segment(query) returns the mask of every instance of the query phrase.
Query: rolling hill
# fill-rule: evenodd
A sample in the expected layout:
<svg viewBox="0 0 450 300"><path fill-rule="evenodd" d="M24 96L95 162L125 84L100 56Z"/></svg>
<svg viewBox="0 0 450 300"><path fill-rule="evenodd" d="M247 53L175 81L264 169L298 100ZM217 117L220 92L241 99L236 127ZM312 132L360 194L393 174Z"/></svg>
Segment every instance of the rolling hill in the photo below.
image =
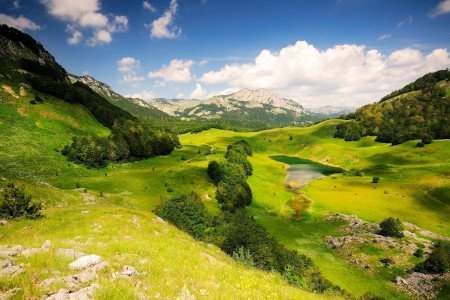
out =
<svg viewBox="0 0 450 300"><path fill-rule="evenodd" d="M111 133L110 123L117 118L137 119L129 106L117 107L113 103L129 101L95 80L78 78L82 82L72 84L68 75L40 45L17 31L1 27L5 64L2 68L0 80L0 189L5 189L8 182L12 181L22 186L26 193L43 204L43 218L37 220L15 219L2 221L0 227L0 255L14 267L16 276L0 276L0 294L15 290L16 298L50 297L61 293L94 292L97 299L191 298L276 299L333 299L342 296L305 291L304 278L291 278L289 273L263 272L227 255L214 245L197 240L158 217L152 212L163 200L178 194L198 193L211 216L220 216L220 207L215 198L216 187L206 174L208 162L223 160L229 145L241 140L247 141L253 149L253 156L249 158L254 174L247 179L254 198L246 211L275 238L286 247L311 258L324 277L356 298L415 299L411 291L397 283L399 278L410 278L414 265L424 261L426 257L416 257L402 247L423 248L427 257L434 241L448 239L450 208L450 183L448 171L450 164L450 140L437 140L425 147L416 147L417 139L393 146L377 142L372 135L348 142L333 137L337 126L355 121L338 119L324 121L313 126L275 128L254 132L239 132L215 128L179 135L182 147L165 156L111 164L103 168L89 168L68 161L60 152L75 137L87 136L106 137ZM300 219L293 217L294 209L287 203L298 195L286 187L285 180L291 165L300 162L341 171L324 174L319 179L310 181L301 191L312 203ZM402 239L384 239L375 233L358 230L375 225L387 217L398 218L407 225L408 235ZM86 271L69 269L69 264L83 254L99 255L104 268L90 268ZM448 281L434 278L431 287L439 300L448 298ZM20 67L22 57L39 63L36 74ZM329 247L328 240L351 241L342 247ZM29 75L42 79L46 86L30 80ZM260 104L264 109L277 101ZM372 183L373 177L380 177L379 183ZM112 117L104 120L101 112Z"/></svg>

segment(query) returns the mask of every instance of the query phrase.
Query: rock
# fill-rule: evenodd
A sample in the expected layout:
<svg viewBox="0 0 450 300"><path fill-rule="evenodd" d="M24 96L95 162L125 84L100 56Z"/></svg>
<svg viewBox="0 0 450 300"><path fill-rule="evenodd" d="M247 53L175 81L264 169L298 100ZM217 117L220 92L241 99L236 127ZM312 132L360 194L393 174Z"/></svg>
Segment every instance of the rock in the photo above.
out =
<svg viewBox="0 0 450 300"><path fill-rule="evenodd" d="M8 222L5 220L0 220L0 226L5 226Z"/></svg>
<svg viewBox="0 0 450 300"><path fill-rule="evenodd" d="M398 276L396 278L396 283L399 288L407 293L416 297L419 299L430 299L434 298L438 295L439 291L439 286L434 283L442 277L440 275L422 274L424 273L413 272L409 277L405 279Z"/></svg>
<svg viewBox="0 0 450 300"><path fill-rule="evenodd" d="M138 275L138 273L134 267L128 266L124 266L122 272L116 272L113 274L113 278L122 278L133 277Z"/></svg>
<svg viewBox="0 0 450 300"><path fill-rule="evenodd" d="M69 268L73 269L77 269L80 270L95 266L101 262L101 257L97 255L93 254L85 256L81 257L69 264Z"/></svg>
<svg viewBox="0 0 450 300"><path fill-rule="evenodd" d="M191 294L189 290L184 286L179 296L179 299L184 300L194 300L195 298L195 296Z"/></svg>
<svg viewBox="0 0 450 300"><path fill-rule="evenodd" d="M81 211L81 214L87 214L91 211Z"/></svg>
<svg viewBox="0 0 450 300"><path fill-rule="evenodd" d="M81 257L86 255L84 252L78 251L74 249L65 249L61 248L56 250L56 254L62 257L74 259L77 259Z"/></svg>
<svg viewBox="0 0 450 300"><path fill-rule="evenodd" d="M132 220L134 225L135 225L136 229L140 229L141 227L140 223L139 222L139 218L135 215L134 215Z"/></svg>
<svg viewBox="0 0 450 300"><path fill-rule="evenodd" d="M201 252L200 255L204 258L208 259L210 263L212 263L214 265L219 265L221 266L225 264L214 257L206 253Z"/></svg>
<svg viewBox="0 0 450 300"><path fill-rule="evenodd" d="M11 289L2 294L0 294L0 300L4 300L12 298L14 296L22 291L22 289L20 288L14 288L12 289Z"/></svg>
<svg viewBox="0 0 450 300"><path fill-rule="evenodd" d="M148 264L149 262L149 260L147 259L143 259L138 262L141 264Z"/></svg>
<svg viewBox="0 0 450 300"><path fill-rule="evenodd" d="M162 224L166 225L167 223L166 221L158 216L157 215L155 219L154 217L154 221L155 221Z"/></svg>
<svg viewBox="0 0 450 300"><path fill-rule="evenodd" d="M13 266L14 264L15 266L15 263L9 260L3 260L1 261L0 262L0 269L2 269Z"/></svg>
<svg viewBox="0 0 450 300"><path fill-rule="evenodd" d="M3 250L5 251L0 251L0 258L8 258L15 257L21 254L21 250L19 253L19 251L9 250Z"/></svg>
<svg viewBox="0 0 450 300"><path fill-rule="evenodd" d="M134 267L128 266L124 266L123 270L121 274L125 276L137 276L138 274L138 273L135 269Z"/></svg>
<svg viewBox="0 0 450 300"><path fill-rule="evenodd" d="M87 300L94 299L96 289L98 288L98 284L91 284L91 285L85 288L72 292L70 290L66 289L61 289L56 293L51 295L44 299L51 300Z"/></svg>
<svg viewBox="0 0 450 300"><path fill-rule="evenodd" d="M23 265L15 265L15 264L11 262L13 264L0 270L0 277L8 276L9 277L13 277L18 275L24 272Z"/></svg>
<svg viewBox="0 0 450 300"><path fill-rule="evenodd" d="M48 240L47 239L41 247L43 250L49 250L51 248L52 242Z"/></svg>
<svg viewBox="0 0 450 300"><path fill-rule="evenodd" d="M53 284L58 283L63 283L67 285L72 291L74 290L78 290L84 282L85 283L93 280L97 277L95 270L87 270L80 273L60 278L50 278L45 280L40 283L39 282L39 286L45 289L49 289Z"/></svg>

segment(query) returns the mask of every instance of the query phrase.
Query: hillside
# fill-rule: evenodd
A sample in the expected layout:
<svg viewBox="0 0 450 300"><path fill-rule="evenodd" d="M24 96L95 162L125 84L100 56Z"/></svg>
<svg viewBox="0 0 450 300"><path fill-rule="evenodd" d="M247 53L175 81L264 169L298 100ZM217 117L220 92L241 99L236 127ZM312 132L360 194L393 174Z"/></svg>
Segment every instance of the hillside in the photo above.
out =
<svg viewBox="0 0 450 300"><path fill-rule="evenodd" d="M437 241L449 242L450 192L450 140L439 139L424 147L416 147L418 139L391 146L377 141L374 136L366 136L350 142L332 137L337 128L365 120L327 120L311 126L282 127L254 132L239 132L214 128L210 120L201 118L187 122L162 118L153 123L162 126L199 126L200 130L177 135L182 146L159 156L143 156L138 159L110 160L108 164L86 166L63 155L67 146L78 139L83 157L109 159L126 137L141 152L152 150L154 145L139 142L152 138L152 130L129 110L116 107L112 103L129 101L95 79L83 77L73 85L66 71L30 36L1 26L0 35L12 51L2 55L9 59L0 76L0 192L7 191L9 182L16 183L42 207L43 217L34 220L23 217L0 220L0 298L13 294L13 298L76 299L145 299L149 298L190 299L332 299L336 298L386 299L447 298L450 291L447 269L440 275L414 272L414 268L429 258ZM251 200L238 216L248 215L253 227L234 227L225 222L233 212L224 212L218 195L222 192L208 176L209 162L240 159L244 150L251 175L237 163L230 163L228 171L244 177L250 190ZM205 232L216 233L210 241L196 239L154 214L166 201L195 192L212 220ZM449 83L442 81L427 90L409 92L378 104L381 108L393 102L400 113L422 107L424 118L442 120L448 106L439 104L449 96L438 97ZM266 91L246 91L233 96L219 97L225 106L232 103L250 114L255 112L251 106L257 105L263 119L269 116L266 110L277 105L292 105ZM273 248L256 249L261 261L268 249L277 249L266 256L282 262L276 267L259 270L247 248L224 252L220 250L226 233L235 232L235 239L228 239L228 245L268 245ZM389 217L399 218L404 237L382 236L379 222ZM265 123L240 123L236 115L232 115L221 125L242 127L258 124L264 129ZM125 119L124 124L133 124L123 136L117 134L117 122ZM86 267L74 267L75 260L86 255L93 260ZM182 219L197 217L190 209L189 213L176 215ZM289 262L299 262L303 262L295 274ZM243 148L232 148L238 143L249 145L251 155ZM258 235L248 228L256 228L267 235ZM366 116L361 107L354 115ZM155 136L164 138L163 131L156 131ZM24 67L22 58L30 59ZM252 239L243 238L242 231ZM408 105L397 102L406 99Z"/></svg>
<svg viewBox="0 0 450 300"><path fill-rule="evenodd" d="M397 91L393 92L376 103L363 106L347 116L351 121L339 126L335 137L343 138L346 140L358 140L364 136L377 136L377 141L395 144L399 144L412 139L446 139L450 138L450 92L450 72L448 69L425 75L414 82Z"/></svg>

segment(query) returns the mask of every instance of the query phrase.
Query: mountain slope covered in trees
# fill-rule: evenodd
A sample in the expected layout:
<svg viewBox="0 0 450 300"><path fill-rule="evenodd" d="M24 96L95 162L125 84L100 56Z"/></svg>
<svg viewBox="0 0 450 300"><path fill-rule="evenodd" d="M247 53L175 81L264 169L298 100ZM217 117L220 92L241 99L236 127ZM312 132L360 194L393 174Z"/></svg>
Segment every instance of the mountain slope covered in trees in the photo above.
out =
<svg viewBox="0 0 450 300"><path fill-rule="evenodd" d="M355 141L364 136L376 136L378 142L385 142L395 144L399 144L412 139L443 139L450 138L450 95L449 91L450 87L450 71L447 69L425 75L407 86L384 97L380 101L376 103L363 106L347 116L350 121L338 125L335 137L343 138L348 141Z"/></svg>

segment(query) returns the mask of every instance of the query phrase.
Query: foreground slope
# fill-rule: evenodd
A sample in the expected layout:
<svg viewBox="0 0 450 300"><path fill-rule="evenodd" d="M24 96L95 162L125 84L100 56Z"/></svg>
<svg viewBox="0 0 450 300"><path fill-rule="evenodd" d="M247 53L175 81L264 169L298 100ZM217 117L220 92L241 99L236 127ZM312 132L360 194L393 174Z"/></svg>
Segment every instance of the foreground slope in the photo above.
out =
<svg viewBox="0 0 450 300"><path fill-rule="evenodd" d="M168 195L166 183L181 191L192 191L192 185L184 180L177 180L187 174L196 182L196 176L204 176L185 162L196 159L198 149L206 153L211 149L207 146L188 147L169 157L149 159L142 162L111 166L101 170L90 170L67 162L58 150L70 141L72 135L88 134L105 135L110 131L99 124L83 106L48 97L42 104L33 105L28 102L34 98L33 91L24 86L20 93L20 87L3 84L0 93L1 100L0 107L0 185L4 186L9 179L23 184L27 192L45 204L44 218L36 221L10 221L0 228L0 242L2 248L20 245L26 249L38 248L47 240L52 242L48 250L15 258L17 264L23 264L24 273L11 278L0 277L0 291L4 292L15 287L21 288L20 297L40 296L56 291L65 285L57 282L47 285L38 283L50 278L60 278L75 273L66 266L74 259L57 254L60 248L69 248L89 254L96 254L109 263L108 267L97 272L98 277L91 281L82 283L80 287L89 286L92 282L99 283L97 298L102 299L120 298L133 299L142 294L153 297L174 298L188 293L197 297L254 298L319 298L287 285L280 276L242 267L215 247L202 244L155 217L151 212L135 209L155 207L161 195ZM140 275L130 278L113 279L112 274L121 270L126 265L133 266ZM198 192L207 191L199 181ZM152 175L156 167L159 176ZM82 188L76 191L77 182ZM178 182L185 187L177 187Z"/></svg>

